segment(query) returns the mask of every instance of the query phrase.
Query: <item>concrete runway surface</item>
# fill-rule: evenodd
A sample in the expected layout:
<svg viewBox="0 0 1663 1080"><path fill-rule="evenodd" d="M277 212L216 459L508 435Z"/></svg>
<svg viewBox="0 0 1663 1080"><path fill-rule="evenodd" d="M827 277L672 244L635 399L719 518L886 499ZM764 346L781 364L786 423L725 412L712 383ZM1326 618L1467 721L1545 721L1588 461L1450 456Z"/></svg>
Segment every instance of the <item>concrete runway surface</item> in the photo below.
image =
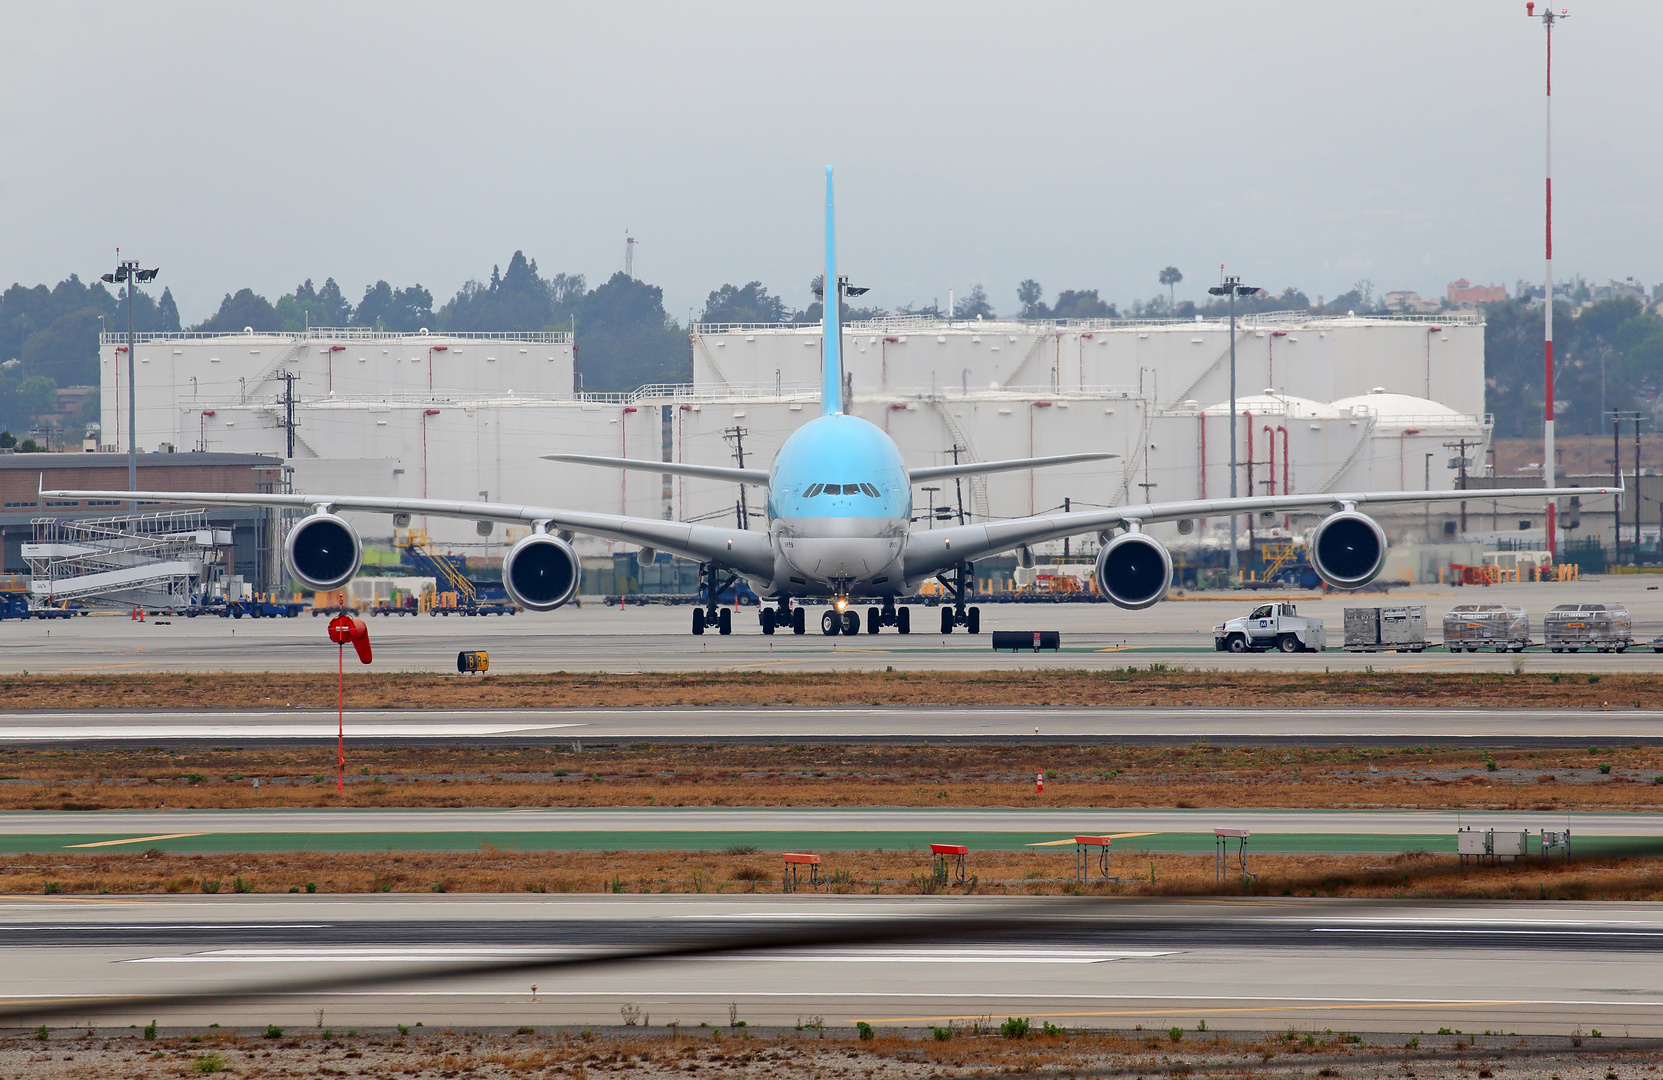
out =
<svg viewBox="0 0 1663 1080"><path fill-rule="evenodd" d="M1304 744L1429 743L1446 746L1478 740L1493 747L1663 740L1663 709L1620 707L1609 710L1529 708L1094 708L1017 706L996 708L881 707L699 707L537 710L348 710L345 722L348 742L552 743L598 748L642 741L685 742L875 740L909 742L933 739L997 742L1185 742L1201 740L1258 744L1285 740ZM335 739L338 721L334 711L271 709L246 710L43 712L0 712L0 745L154 744L171 740L212 744L301 743Z"/></svg>
<svg viewBox="0 0 1663 1080"><path fill-rule="evenodd" d="M1353 654L1340 651L1345 607L1425 604L1431 641L1440 640L1442 613L1459 603L1516 602L1526 606L1539 641L1541 613L1562 602L1623 602L1632 611L1637 639L1644 641L1663 630L1663 593L1645 577L1610 577L1578 583L1394 590L1390 595L1296 594L1300 612L1325 619L1331 648L1322 654L1220 654L1212 649L1211 627L1281 593L1215 593L1175 599L1144 612L1127 612L1105 604L983 604L983 635L938 634L935 609L914 610L915 634L825 638L822 634L761 636L753 607L738 611L733 636L690 635L688 606L566 607L551 613L492 617L388 617L369 620L377 670L454 672L458 650L487 650L493 672L734 670L797 671L862 669L971 670L1036 667L1099 668L1158 663L1230 670L1340 670L1511 671L1515 657L1492 653ZM326 671L335 665L323 619L166 619L137 623L124 616L99 615L67 620L0 622L0 672ZM1616 654L1554 654L1536 647L1523 659L1527 671L1652 671L1663 669L1663 658L1647 648ZM1062 631L1063 649L1053 653L992 653L988 633L998 629ZM817 629L820 608L809 609Z"/></svg>
<svg viewBox="0 0 1663 1080"><path fill-rule="evenodd" d="M319 850L479 850L483 841L508 850L720 850L743 844L770 851L922 850L931 842L963 843L975 850L1014 850L1084 834L1118 836L1116 850L1212 850L1214 826L1251 829L1250 852L1452 850L1458 827L1570 831L1576 843L1586 845L1663 836L1663 814L1205 809L929 809L715 808L697 807L504 810L299 809L51 812L15 811L0 813L0 850L116 852L155 848L177 851L224 852Z"/></svg>
<svg viewBox="0 0 1663 1080"><path fill-rule="evenodd" d="M862 1019L881 1027L913 1027L1018 1015L1071 1027L1225 1029L1431 1033L1442 1027L1471 1032L1568 1034L1575 1028L1636 1037L1662 1036L1663 905L1639 903L1402 903L1289 899L1189 902L798 896L687 898L625 896L600 898L471 896L305 897L7 898L0 902L0 993L9 1002L62 1001L67 1021L113 1028L133 1024L315 1027L616 1025L630 1008L651 1025L727 1026L730 1004L750 1026L847 1025ZM1008 918L1008 928L956 938L943 929L903 945L824 945L783 951L642 962L561 973L474 974L447 980L411 978L423 966L704 942L774 930L973 912ZM201 991L370 972L388 976L381 986L279 995L84 1019L79 999L140 993Z"/></svg>

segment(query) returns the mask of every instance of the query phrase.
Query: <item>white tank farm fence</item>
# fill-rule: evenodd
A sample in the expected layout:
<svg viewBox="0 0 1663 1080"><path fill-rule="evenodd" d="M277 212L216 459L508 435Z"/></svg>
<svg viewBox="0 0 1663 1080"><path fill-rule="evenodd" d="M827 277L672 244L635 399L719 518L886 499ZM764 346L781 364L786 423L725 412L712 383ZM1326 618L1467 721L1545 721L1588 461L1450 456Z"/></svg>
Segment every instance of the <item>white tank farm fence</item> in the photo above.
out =
<svg viewBox="0 0 1663 1080"><path fill-rule="evenodd" d="M22 553L31 570L30 606L45 607L73 600L108 606L171 609L193 606L201 601L211 584L219 580L232 539L229 530L211 527L204 509L93 519L70 520L34 518L34 542L23 545Z"/></svg>

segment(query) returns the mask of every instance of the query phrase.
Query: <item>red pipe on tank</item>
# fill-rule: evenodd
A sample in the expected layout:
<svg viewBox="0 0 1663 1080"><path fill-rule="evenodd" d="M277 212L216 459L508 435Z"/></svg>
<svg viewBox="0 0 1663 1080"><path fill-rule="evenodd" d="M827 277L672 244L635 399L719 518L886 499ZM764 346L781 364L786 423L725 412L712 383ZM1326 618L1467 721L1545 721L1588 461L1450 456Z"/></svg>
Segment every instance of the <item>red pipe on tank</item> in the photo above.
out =
<svg viewBox="0 0 1663 1080"><path fill-rule="evenodd" d="M1269 489L1268 494L1273 497L1277 494L1276 485L1276 458L1275 431L1272 426L1267 424L1263 428L1267 435L1268 453Z"/></svg>

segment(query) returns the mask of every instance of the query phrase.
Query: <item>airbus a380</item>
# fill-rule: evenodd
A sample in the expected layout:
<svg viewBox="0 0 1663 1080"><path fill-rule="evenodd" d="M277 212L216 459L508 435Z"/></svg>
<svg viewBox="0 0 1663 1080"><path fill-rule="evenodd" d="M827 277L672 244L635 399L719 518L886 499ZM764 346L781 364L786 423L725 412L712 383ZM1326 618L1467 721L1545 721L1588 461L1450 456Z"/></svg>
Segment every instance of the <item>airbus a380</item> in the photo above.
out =
<svg viewBox="0 0 1663 1080"><path fill-rule="evenodd" d="M389 513L403 526L413 514L528 525L533 531L510 548L502 564L502 585L519 607L552 611L576 597L581 565L570 541L580 534L641 546L638 559L647 565L658 550L704 564L707 606L693 609L692 632L731 632L731 609L717 607L718 574L744 579L766 602L759 615L763 634L782 628L804 634L807 620L798 598L831 598L820 624L824 634L856 634L862 629L853 601L868 600L867 633L889 626L910 632L909 610L895 603L934 577L955 589L955 603L941 607L942 633L961 625L977 633L980 612L965 607L963 585L969 561L1076 535L1096 533L1102 543L1094 570L1096 586L1110 601L1125 609L1146 609L1167 596L1173 566L1166 548L1142 528L1156 522L1191 523L1199 517L1278 512L1328 513L1310 534L1310 563L1321 579L1337 589L1359 589L1379 575L1388 547L1381 527L1359 508L1370 504L1419 503L1475 497L1473 491L1328 493L1160 503L1026 517L913 531L912 485L922 481L1107 459L1116 455L1092 452L1039 458L908 468L895 442L879 427L844 412L840 302L847 285L836 268L832 168L826 168L823 370L821 414L788 437L767 470L580 455L550 455L547 460L724 480L765 487L768 529L761 531L527 505L344 495L59 490L42 494L58 498L127 499L183 504L296 508L311 511L291 528L284 548L288 570L305 586L325 591L341 587L355 576L363 556L359 535L341 512ZM1485 490L1486 499L1610 493L1610 488Z"/></svg>

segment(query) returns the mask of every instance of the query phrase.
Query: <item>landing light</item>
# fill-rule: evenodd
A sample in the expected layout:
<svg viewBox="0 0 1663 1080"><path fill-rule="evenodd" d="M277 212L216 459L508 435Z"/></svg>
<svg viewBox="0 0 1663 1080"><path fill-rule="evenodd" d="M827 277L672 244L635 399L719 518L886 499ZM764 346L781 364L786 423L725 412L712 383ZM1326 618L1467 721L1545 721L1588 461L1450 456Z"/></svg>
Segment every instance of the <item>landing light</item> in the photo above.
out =
<svg viewBox="0 0 1663 1080"><path fill-rule="evenodd" d="M835 606L838 612L844 612L848 606L848 602L847 598L840 597L835 600Z"/></svg>

